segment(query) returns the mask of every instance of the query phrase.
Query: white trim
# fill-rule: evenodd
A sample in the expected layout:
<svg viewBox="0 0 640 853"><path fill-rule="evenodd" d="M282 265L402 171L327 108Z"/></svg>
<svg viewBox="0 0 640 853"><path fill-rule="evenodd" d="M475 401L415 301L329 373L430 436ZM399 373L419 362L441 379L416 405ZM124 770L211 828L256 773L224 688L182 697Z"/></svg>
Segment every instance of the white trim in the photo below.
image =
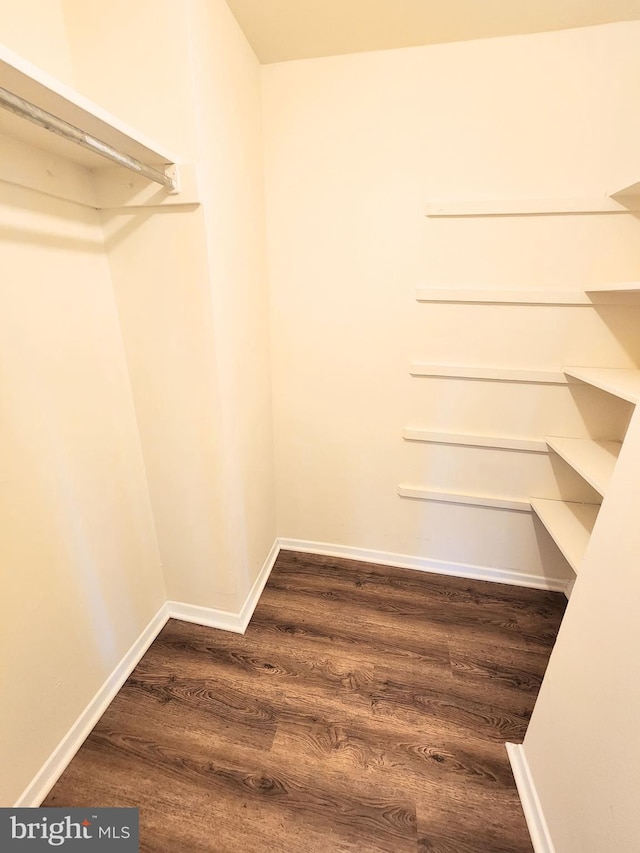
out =
<svg viewBox="0 0 640 853"><path fill-rule="evenodd" d="M24 807L38 807L58 780L106 709L165 624L169 616L167 606L163 604L90 701L15 804L15 808Z"/></svg>
<svg viewBox="0 0 640 853"><path fill-rule="evenodd" d="M535 853L555 853L555 848L544 815L524 749L522 744L506 743L506 748L532 842Z"/></svg>
<svg viewBox="0 0 640 853"><path fill-rule="evenodd" d="M244 633L240 620L240 614L235 612L206 607L170 600L167 605L170 618L236 633Z"/></svg>
<svg viewBox="0 0 640 853"><path fill-rule="evenodd" d="M544 291L493 289L451 287L447 288L423 287L416 288L416 298L417 302L436 303L456 303L542 306L546 305L565 306L593 306L593 302L584 291Z"/></svg>
<svg viewBox="0 0 640 853"><path fill-rule="evenodd" d="M280 540L276 538L268 555L246 598L243 606L240 612L240 622L242 626L242 633L245 632L248 626L281 549Z"/></svg>
<svg viewBox="0 0 640 853"><path fill-rule="evenodd" d="M444 492L425 489L421 487L408 485L399 485L398 490L399 497L428 501L440 502L507 510L521 512L531 512L531 505L529 500L491 496Z"/></svg>
<svg viewBox="0 0 640 853"><path fill-rule="evenodd" d="M547 370L535 370L462 365L451 365L420 363L411 363L410 368L410 374L414 376L446 377L479 380L565 385L572 380L563 372Z"/></svg>
<svg viewBox="0 0 640 853"><path fill-rule="evenodd" d="M275 540L273 545L239 612L228 611L199 606L173 601L167 601L169 616L176 619L228 631L244 634L280 551L279 541Z"/></svg>
<svg viewBox="0 0 640 853"><path fill-rule="evenodd" d="M405 428L402 434L404 439L409 441L478 447L540 453L548 454L547 442L543 439L525 438L518 438L502 436L463 434L431 431L417 428Z"/></svg>
<svg viewBox="0 0 640 853"><path fill-rule="evenodd" d="M348 546L303 540L279 538L280 550L316 554L324 556L346 558L370 563L476 580L481 580L531 588L563 592L567 583L567 579L547 578L535 575L520 573L512 570L449 562L426 558Z"/></svg>

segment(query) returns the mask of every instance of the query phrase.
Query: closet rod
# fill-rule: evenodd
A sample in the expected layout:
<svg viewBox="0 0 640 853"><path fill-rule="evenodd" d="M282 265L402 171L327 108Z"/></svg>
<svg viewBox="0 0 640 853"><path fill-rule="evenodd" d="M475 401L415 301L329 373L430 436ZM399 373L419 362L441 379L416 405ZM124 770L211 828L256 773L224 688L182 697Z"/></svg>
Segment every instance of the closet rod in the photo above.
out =
<svg viewBox="0 0 640 853"><path fill-rule="evenodd" d="M4 108L15 114L87 149L152 181L160 184L172 192L177 188L176 180L163 172L145 164L137 159L119 151L112 146L94 137L71 124L42 109L28 101L0 87L0 107Z"/></svg>

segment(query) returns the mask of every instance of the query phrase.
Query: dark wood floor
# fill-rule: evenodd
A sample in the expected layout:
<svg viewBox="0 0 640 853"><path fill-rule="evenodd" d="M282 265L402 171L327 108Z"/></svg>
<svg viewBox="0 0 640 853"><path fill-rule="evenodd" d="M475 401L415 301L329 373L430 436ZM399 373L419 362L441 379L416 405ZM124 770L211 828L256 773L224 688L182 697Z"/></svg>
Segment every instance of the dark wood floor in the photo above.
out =
<svg viewBox="0 0 640 853"><path fill-rule="evenodd" d="M532 849L503 743L522 740L564 609L563 595L452 578L316 556L281 553L245 637L176 621L167 624L45 801L46 806L140 806L142 851L239 853L531 853Z"/></svg>

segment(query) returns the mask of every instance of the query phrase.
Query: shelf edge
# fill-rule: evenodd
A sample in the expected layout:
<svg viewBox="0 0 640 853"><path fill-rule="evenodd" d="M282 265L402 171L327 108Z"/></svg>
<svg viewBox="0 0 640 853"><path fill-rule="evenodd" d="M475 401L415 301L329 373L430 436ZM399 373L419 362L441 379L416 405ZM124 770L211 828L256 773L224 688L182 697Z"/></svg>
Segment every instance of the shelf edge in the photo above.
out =
<svg viewBox="0 0 640 853"><path fill-rule="evenodd" d="M406 485L399 485L398 490L399 497L428 501L448 503L482 507L493 509L503 509L512 511L530 513L531 509L530 501L526 500L511 498L444 492L425 489L421 487Z"/></svg>
<svg viewBox="0 0 640 853"><path fill-rule="evenodd" d="M537 370L506 368L482 367L434 364L414 362L410 366L410 375L418 377L433 377L512 382L517 382L537 384L567 385L570 381L564 371Z"/></svg>
<svg viewBox="0 0 640 853"><path fill-rule="evenodd" d="M439 432L410 428L405 428L402 434L403 438L408 441L432 443L449 445L462 446L530 452L548 454L548 449L545 439L519 438L500 436L494 436Z"/></svg>

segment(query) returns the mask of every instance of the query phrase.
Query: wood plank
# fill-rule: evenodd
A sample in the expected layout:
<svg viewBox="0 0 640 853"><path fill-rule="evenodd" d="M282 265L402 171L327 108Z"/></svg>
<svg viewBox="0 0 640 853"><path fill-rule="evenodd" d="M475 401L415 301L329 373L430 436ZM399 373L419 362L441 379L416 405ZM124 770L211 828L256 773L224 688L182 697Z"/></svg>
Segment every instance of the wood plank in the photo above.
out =
<svg viewBox="0 0 640 853"><path fill-rule="evenodd" d="M622 282L604 283L588 287L585 292L588 294L613 293L617 293L640 294L640 281L629 281L627 282Z"/></svg>
<svg viewBox="0 0 640 853"><path fill-rule="evenodd" d="M547 443L542 439L501 436L466 434L433 431L415 428L404 428L403 433L403 439L410 441L436 443L452 445L468 446L529 452L548 453Z"/></svg>
<svg viewBox="0 0 640 853"><path fill-rule="evenodd" d="M559 455L602 496L604 496L615 467L622 443L618 441L598 440L558 437L547 437L548 446Z"/></svg>
<svg viewBox="0 0 640 853"><path fill-rule="evenodd" d="M428 489L418 486L401 484L398 488L398 493L400 497L429 501L433 501L508 510L523 512L530 512L531 508L528 500L508 497L462 493L454 493Z"/></svg>
<svg viewBox="0 0 640 853"><path fill-rule="evenodd" d="M447 288L435 287L421 287L416 289L416 300L420 302L449 303L489 304L500 305L523 305L542 306L546 305L561 306L588 306L593 304L585 292L577 290L573 291L546 291L468 288L451 287Z"/></svg>
<svg viewBox="0 0 640 853"><path fill-rule="evenodd" d="M559 623L566 601L560 594L427 574L320 556L282 552L245 636L170 619L45 801L47 806L130 805L141 807L142 851L170 850L263 853L267 851L353 853L416 853L420 850L531 853L531 845L504 748L504 739L522 739L551 645L550 633ZM546 645L530 645L537 633L547 635Z"/></svg>
<svg viewBox="0 0 640 853"><path fill-rule="evenodd" d="M526 199L489 199L449 201L442 200L432 201L427 204L426 216L434 218L445 217L524 216L578 214L615 214L626 213L640 209L640 200L632 192L633 188L627 188L614 196L566 198Z"/></svg>
<svg viewBox="0 0 640 853"><path fill-rule="evenodd" d="M425 363L412 363L410 367L410 374L415 376L455 378L461 379L495 381L565 385L569 381L566 375L567 371L560 371L528 369L503 368L488 366L431 364Z"/></svg>
<svg viewBox="0 0 640 853"><path fill-rule="evenodd" d="M534 498L531 503L533 509L542 522L573 569L577 573L589 540L599 509L598 505Z"/></svg>
<svg viewBox="0 0 640 853"><path fill-rule="evenodd" d="M640 398L640 370L623 368L604 368L567 366L563 368L566 375L579 380L622 399L635 404Z"/></svg>

